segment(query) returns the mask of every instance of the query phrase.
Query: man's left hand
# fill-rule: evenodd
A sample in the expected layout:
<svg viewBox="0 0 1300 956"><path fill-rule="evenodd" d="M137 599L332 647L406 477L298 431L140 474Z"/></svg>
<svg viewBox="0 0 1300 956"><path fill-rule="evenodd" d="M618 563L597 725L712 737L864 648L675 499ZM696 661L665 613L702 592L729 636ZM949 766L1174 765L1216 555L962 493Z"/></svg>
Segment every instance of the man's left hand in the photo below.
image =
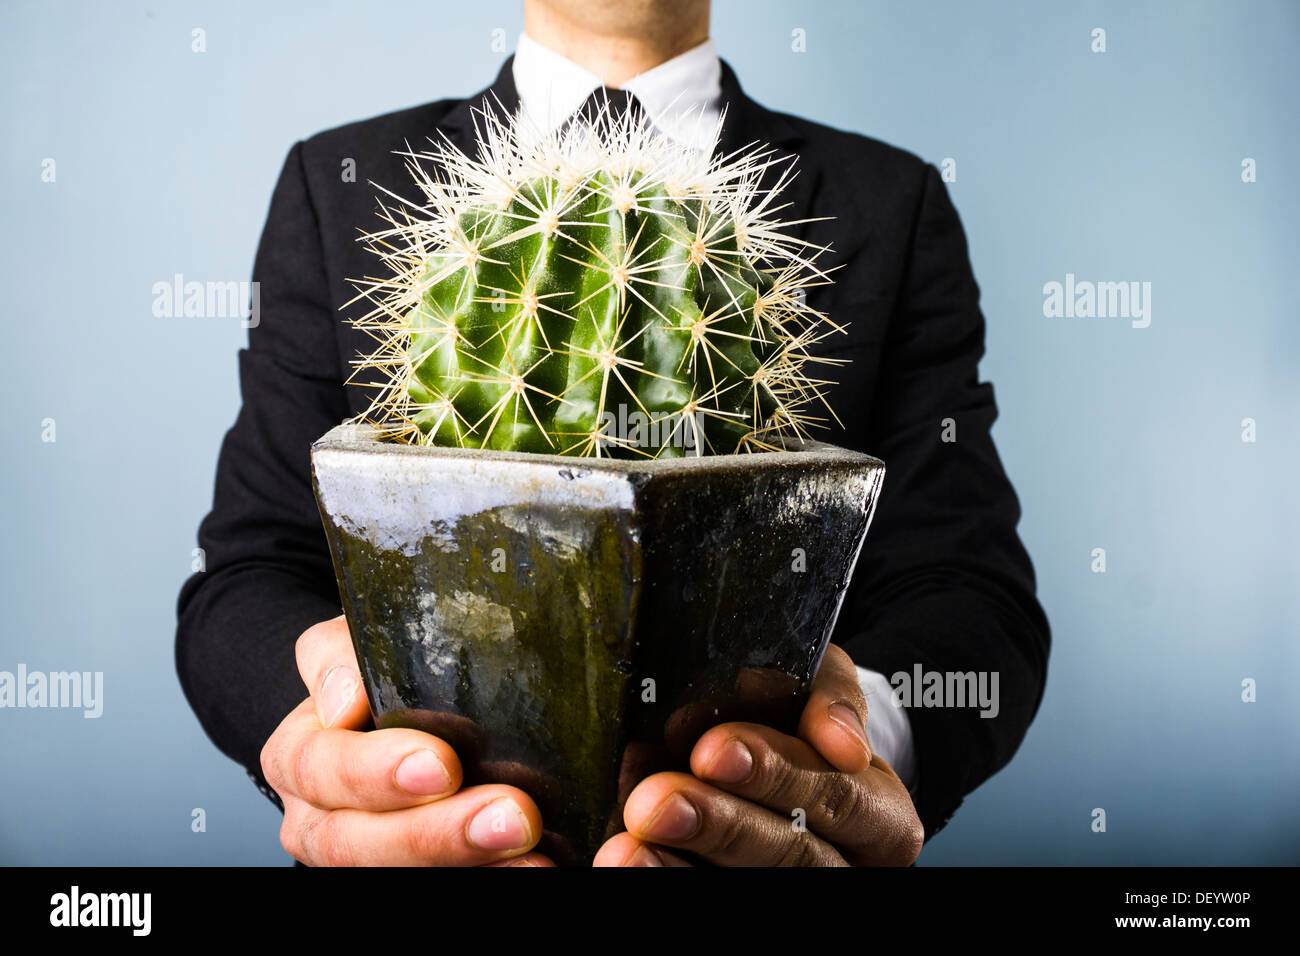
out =
<svg viewBox="0 0 1300 956"><path fill-rule="evenodd" d="M865 731L867 708L854 665L847 653L832 644L817 675L795 737L758 724L735 722L712 727L694 746L690 759L691 774L666 772L647 777L631 792L624 808L625 831L608 840L595 857L596 866L690 866L678 849L701 861L720 866L787 866L910 865L920 853L925 833L905 786L887 762L872 753Z"/></svg>

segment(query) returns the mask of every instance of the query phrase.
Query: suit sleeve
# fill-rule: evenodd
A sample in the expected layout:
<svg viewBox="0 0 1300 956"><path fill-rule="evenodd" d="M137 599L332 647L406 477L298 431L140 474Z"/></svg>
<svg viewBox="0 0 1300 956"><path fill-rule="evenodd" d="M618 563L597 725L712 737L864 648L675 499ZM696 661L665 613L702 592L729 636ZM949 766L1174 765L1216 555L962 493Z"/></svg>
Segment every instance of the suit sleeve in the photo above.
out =
<svg viewBox="0 0 1300 956"><path fill-rule="evenodd" d="M275 800L260 773L260 748L283 717L307 695L295 665L295 638L311 624L339 615L340 602L310 480L309 451L311 443L347 416L335 318L330 305L318 225L304 175L301 142L291 150L276 187L256 257L253 278L260 293L260 311L250 329L248 347L238 354L242 406L220 449L213 504L198 533L207 568L186 581L179 597L176 661L183 690L206 732L223 752L244 766L261 790Z"/></svg>
<svg viewBox="0 0 1300 956"><path fill-rule="evenodd" d="M928 838L946 823L965 796L1009 761L1019 745L1042 697L1050 638L1047 620L1035 596L1034 571L1016 530L1021 510L990 436L997 413L992 385L978 381L978 362L983 354L985 325L962 227L936 169L928 165L910 241L910 252L886 336L863 447L887 462L882 496L846 602L843 644L858 664L890 677L898 672L985 673L998 674L998 715L982 718L979 708L908 706L919 776L916 804Z"/></svg>

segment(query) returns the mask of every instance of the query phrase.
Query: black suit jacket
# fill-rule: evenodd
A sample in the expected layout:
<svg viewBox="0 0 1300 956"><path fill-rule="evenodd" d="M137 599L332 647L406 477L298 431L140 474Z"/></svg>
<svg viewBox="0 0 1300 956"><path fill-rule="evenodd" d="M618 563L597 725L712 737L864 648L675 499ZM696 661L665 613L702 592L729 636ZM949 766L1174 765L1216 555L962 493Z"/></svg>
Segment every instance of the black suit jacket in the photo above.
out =
<svg viewBox="0 0 1300 956"><path fill-rule="evenodd" d="M1020 509L989 435L996 413L992 386L977 379L985 326L961 226L937 170L912 155L874 140L767 110L743 94L731 69L723 67L723 96L728 108L722 150L762 142L798 156L798 176L786 194L788 219L834 217L800 227L806 239L831 247L837 282L809 299L850 330L827 350L849 360L829 398L843 423L816 437L878 456L888 464L883 494L833 639L862 665L880 671L998 671L1002 706L996 719L981 718L975 709L910 709L919 770L918 810L928 837L944 825L965 795L1010 760L1037 708L1045 679L1049 627L1034 595L1033 569L1015 531ZM331 427L367 407L370 391L345 384L353 357L372 343L344 320L364 311L349 280L379 275L383 267L355 238L379 225L374 182L406 196L416 193L396 151L442 134L473 153L473 108L518 105L508 60L492 88L467 100L445 100L324 132L292 147L274 193L253 271L261 293L261 317L239 359L243 405L221 448L212 510L198 531L207 569L187 581L180 595L176 661L186 695L210 737L272 797L259 771L259 752L275 726L306 694L294 666L294 639L311 624L340 614L340 602L310 481L309 445ZM954 419L957 441L942 441L943 419ZM355 161L356 182L343 181L345 161Z"/></svg>

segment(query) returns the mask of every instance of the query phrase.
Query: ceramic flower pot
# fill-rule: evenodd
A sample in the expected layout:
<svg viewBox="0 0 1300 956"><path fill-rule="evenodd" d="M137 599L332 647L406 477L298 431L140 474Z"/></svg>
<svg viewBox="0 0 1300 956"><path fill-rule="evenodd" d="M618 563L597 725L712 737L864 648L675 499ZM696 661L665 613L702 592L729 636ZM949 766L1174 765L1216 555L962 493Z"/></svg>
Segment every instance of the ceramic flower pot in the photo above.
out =
<svg viewBox="0 0 1300 956"><path fill-rule="evenodd" d="M502 782L520 786L536 798L548 829L543 848L562 862L588 862L605 838L621 828L621 804L631 786L650 771L685 767L691 747L705 729L728 720L756 720L792 733L833 628L883 482L884 465L874 458L819 443L784 452L650 460L615 460L410 446L377 441L363 425L331 429L311 450L314 480L345 611L378 727L409 726L439 735L457 749L467 783Z"/></svg>

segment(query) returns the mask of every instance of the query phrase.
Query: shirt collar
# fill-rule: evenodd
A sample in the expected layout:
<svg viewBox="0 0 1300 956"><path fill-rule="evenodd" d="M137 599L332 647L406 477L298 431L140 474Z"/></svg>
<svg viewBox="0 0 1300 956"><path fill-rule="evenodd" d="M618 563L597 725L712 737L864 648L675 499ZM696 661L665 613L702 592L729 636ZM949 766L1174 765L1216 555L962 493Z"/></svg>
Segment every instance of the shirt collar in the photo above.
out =
<svg viewBox="0 0 1300 956"><path fill-rule="evenodd" d="M638 97L654 125L674 139L705 151L711 150L720 108L722 69L711 39L627 81L622 88ZM522 109L529 122L542 131L551 131L567 120L602 83L602 78L522 33L513 61L512 70Z"/></svg>

